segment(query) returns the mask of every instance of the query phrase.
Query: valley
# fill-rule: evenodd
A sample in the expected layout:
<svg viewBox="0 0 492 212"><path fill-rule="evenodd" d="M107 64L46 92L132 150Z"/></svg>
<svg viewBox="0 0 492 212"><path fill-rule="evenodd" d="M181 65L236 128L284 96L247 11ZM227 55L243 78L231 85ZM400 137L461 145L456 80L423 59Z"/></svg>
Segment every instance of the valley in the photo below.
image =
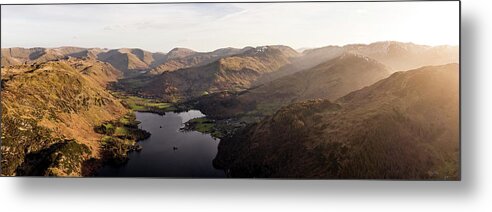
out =
<svg viewBox="0 0 492 212"><path fill-rule="evenodd" d="M339 179L459 179L459 48L454 46L429 46L390 41L314 48L299 52L287 46L279 45L237 48L222 48L206 53L184 48L175 48L166 53L131 48L113 49L68 47L50 48L14 48L2 49L2 123L1 158L2 176L37 176L160 177L213 177L306 178Z"/></svg>

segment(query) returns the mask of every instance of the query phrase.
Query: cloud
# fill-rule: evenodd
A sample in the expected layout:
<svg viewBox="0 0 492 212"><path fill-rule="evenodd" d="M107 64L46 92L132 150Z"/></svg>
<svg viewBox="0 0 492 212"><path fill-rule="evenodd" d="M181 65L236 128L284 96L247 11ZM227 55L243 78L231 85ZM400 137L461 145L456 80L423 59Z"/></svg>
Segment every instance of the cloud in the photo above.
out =
<svg viewBox="0 0 492 212"><path fill-rule="evenodd" d="M201 51L206 51L228 46L237 47L273 44L285 44L293 47L335 45L350 43L365 43L382 40L396 40L427 44L457 44L459 39L459 22L458 4L454 2L433 2L417 3L413 2L369 3L320 3L221 3L175 4L69 5L1 5L2 46L62 46L66 45L115 48L122 47L138 47L154 51L167 51L176 45L180 45ZM75 34L78 38L72 39Z"/></svg>

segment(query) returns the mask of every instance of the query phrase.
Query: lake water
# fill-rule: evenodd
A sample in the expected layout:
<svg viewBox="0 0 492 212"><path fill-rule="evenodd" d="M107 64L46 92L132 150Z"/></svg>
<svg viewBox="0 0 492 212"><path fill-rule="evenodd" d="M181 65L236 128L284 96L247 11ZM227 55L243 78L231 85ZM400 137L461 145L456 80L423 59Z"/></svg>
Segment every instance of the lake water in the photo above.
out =
<svg viewBox="0 0 492 212"><path fill-rule="evenodd" d="M216 140L209 135L194 131L184 132L178 130L190 119L205 116L199 110L192 110L191 111L179 113L168 113L162 116L157 114L136 112L136 119L142 123L138 126L152 134L148 139L138 142L144 148L139 152L131 152L129 155L129 160L126 164L117 167L111 166L105 166L99 171L98 176L131 177L175 177L206 178L216 178L225 177L224 171L216 169L212 166L212 161L217 153L217 146L220 140ZM176 151L173 147L177 147Z"/></svg>

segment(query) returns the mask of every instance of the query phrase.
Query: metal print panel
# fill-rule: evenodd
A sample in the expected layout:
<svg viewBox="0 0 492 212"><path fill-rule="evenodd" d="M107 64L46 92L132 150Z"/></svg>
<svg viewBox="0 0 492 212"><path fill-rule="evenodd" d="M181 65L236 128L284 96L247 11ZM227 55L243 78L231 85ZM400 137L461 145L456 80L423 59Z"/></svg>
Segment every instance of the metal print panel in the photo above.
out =
<svg viewBox="0 0 492 212"><path fill-rule="evenodd" d="M208 178L353 179L426 180L460 180L460 75L459 54L460 6L459 1L425 2L309 2L229 3L104 4L67 4L1 5L1 176L107 177Z"/></svg>

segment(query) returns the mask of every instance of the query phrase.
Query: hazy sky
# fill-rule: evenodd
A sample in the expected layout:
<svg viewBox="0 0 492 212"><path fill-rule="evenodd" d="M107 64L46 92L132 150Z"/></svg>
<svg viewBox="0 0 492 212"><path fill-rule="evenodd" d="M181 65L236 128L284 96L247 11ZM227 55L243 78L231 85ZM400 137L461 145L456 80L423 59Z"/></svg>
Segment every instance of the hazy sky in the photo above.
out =
<svg viewBox="0 0 492 212"><path fill-rule="evenodd" d="M200 51L207 51L224 47L237 47L282 44L296 48L332 45L342 45L352 43L369 43L377 41L392 40L432 45L450 44L457 45L459 41L459 13L458 2L388 2L384 3L284 3L188 4L116 5L28 5L19 6L1 5L1 47L48 47L71 46L113 48L132 47L155 51L166 52L175 47L185 47Z"/></svg>

